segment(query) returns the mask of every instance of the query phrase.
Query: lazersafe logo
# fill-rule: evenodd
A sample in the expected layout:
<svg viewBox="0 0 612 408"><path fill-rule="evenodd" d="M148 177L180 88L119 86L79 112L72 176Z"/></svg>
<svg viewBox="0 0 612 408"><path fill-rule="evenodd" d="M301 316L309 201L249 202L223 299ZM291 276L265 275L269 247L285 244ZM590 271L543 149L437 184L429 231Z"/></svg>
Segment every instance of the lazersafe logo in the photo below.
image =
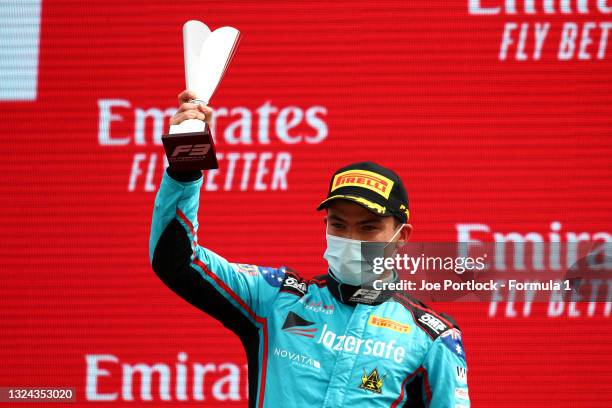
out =
<svg viewBox="0 0 612 408"><path fill-rule="evenodd" d="M392 339L388 342L380 340L369 339L365 339L349 335L338 335L325 324L319 337L316 342L333 351L343 351L347 353L351 353L360 355L391 359L397 363L401 363L404 359L406 355L406 350L401 346L396 346L396 340Z"/></svg>
<svg viewBox="0 0 612 408"><path fill-rule="evenodd" d="M362 338L348 335L338 335L324 323L321 333L316 340L316 343L321 345L332 351L342 351L355 354L383 358L400 363L403 361L406 355L406 351L404 347L396 345L396 340L392 338L389 342L367 338ZM293 312L289 312L281 329L286 332L291 334L308 338L314 339L318 331L318 327L314 327L315 323L307 320Z"/></svg>

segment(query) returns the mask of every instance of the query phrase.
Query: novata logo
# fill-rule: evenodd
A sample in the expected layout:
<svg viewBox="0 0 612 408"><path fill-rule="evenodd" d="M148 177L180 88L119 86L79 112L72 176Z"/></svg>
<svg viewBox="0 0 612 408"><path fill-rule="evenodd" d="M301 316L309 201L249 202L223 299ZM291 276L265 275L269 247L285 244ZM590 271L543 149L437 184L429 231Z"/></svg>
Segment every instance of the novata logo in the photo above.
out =
<svg viewBox="0 0 612 408"><path fill-rule="evenodd" d="M319 361L308 356L297 353L277 347L275 347L274 352L274 356L286 359L297 365L308 368L320 369L321 365Z"/></svg>
<svg viewBox="0 0 612 408"><path fill-rule="evenodd" d="M338 335L327 327L326 323L316 343L323 345L329 349L335 351L342 351L366 356L370 355L376 357L388 359L393 359L396 363L400 363L405 359L406 351L403 347L395 345L396 341L394 338L388 342L378 340L357 338L353 336Z"/></svg>

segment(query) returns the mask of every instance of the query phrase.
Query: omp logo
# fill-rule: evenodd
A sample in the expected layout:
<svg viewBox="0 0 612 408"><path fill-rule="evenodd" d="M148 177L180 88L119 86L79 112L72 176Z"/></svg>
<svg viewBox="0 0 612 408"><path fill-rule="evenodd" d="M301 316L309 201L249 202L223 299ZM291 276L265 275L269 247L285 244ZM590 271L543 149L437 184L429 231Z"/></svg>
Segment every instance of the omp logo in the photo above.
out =
<svg viewBox="0 0 612 408"><path fill-rule="evenodd" d="M37 92L38 65L39 49L41 1L8 0L1 3L0 11L0 101L31 101L36 100Z"/></svg>
<svg viewBox="0 0 612 408"><path fill-rule="evenodd" d="M308 287L306 283L300 281L292 276L287 276L283 284L286 288L291 288L297 291L302 295L306 294L308 290Z"/></svg>
<svg viewBox="0 0 612 408"><path fill-rule="evenodd" d="M192 156L204 156L210 150L211 144L187 144L185 145L180 145L175 148L171 156L171 157L175 157L181 154Z"/></svg>
<svg viewBox="0 0 612 408"><path fill-rule="evenodd" d="M339 188L349 186L353 186L365 188L377 193L387 199L389 196L394 183L393 181L379 174L364 170L348 170L334 176L331 191L333 191Z"/></svg>
<svg viewBox="0 0 612 408"><path fill-rule="evenodd" d="M368 321L369 325L388 329L402 333L407 333L410 331L410 327L408 324L404 324L391 319L378 317L374 315L371 315Z"/></svg>
<svg viewBox="0 0 612 408"><path fill-rule="evenodd" d="M426 313L421 316L420 316L418 320L422 323L426 325L438 334L439 334L446 330L447 327L442 321L428 313Z"/></svg>

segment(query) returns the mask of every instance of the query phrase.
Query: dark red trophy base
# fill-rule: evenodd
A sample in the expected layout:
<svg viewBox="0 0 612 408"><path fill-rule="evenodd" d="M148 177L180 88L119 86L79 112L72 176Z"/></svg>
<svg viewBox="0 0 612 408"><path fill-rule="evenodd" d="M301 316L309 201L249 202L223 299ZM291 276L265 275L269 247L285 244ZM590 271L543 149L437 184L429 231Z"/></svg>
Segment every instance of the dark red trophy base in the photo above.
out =
<svg viewBox="0 0 612 408"><path fill-rule="evenodd" d="M217 169L218 163L215 151L214 142L208 124L206 124L203 132L180 133L174 134L166 134L162 135L162 141L169 164L174 169L180 171L202 170Z"/></svg>

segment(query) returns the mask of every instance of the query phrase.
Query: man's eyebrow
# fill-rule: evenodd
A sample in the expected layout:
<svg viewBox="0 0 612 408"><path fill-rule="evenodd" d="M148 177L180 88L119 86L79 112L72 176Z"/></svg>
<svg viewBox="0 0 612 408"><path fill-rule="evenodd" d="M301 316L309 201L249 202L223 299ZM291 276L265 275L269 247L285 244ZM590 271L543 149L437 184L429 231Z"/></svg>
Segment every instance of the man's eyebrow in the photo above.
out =
<svg viewBox="0 0 612 408"><path fill-rule="evenodd" d="M329 215L328 217L331 221L332 220L343 222L347 222L345 220L338 216L334 214L333 215Z"/></svg>
<svg viewBox="0 0 612 408"><path fill-rule="evenodd" d="M383 222L381 218L377 217L373 217L375 218L371 218L358 222L359 225L368 224L379 224Z"/></svg>
<svg viewBox="0 0 612 408"><path fill-rule="evenodd" d="M372 216L372 218L368 218L364 220L357 222L357 225L374 224L379 224L383 222L382 218L380 217ZM346 223L346 220L337 215L333 214L328 216L328 219L332 221L339 221L345 223Z"/></svg>

